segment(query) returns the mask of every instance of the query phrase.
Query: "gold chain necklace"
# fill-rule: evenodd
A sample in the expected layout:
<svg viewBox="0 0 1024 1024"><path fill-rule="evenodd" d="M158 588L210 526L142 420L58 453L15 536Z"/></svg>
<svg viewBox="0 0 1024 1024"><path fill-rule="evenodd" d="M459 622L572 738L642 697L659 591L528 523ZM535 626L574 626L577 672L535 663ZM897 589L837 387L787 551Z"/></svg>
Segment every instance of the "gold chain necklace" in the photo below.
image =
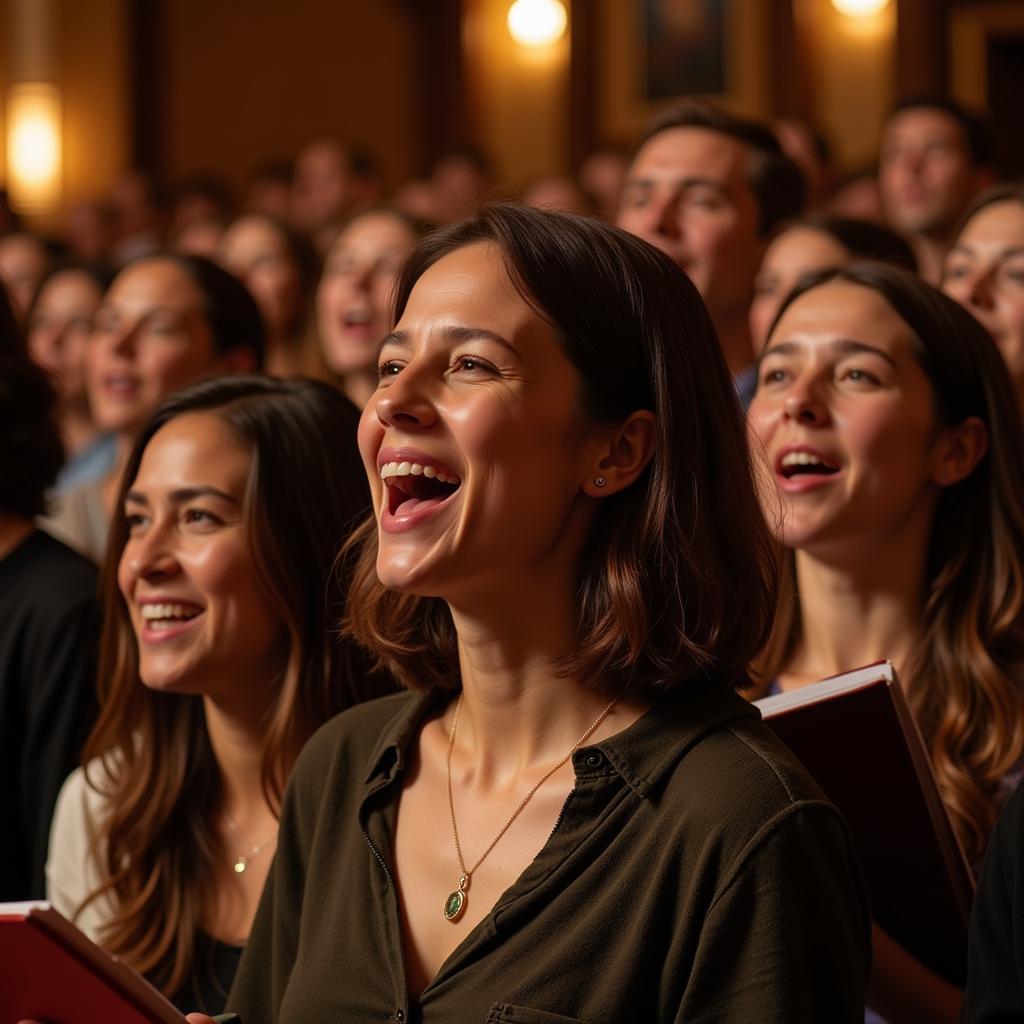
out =
<svg viewBox="0 0 1024 1024"><path fill-rule="evenodd" d="M460 692L455 710L446 758L445 771L453 837L461 874L457 889L450 893L444 902L444 916L448 921L455 922L462 916L468 901L467 892L472 875L493 849L544 782L568 761L580 746L589 738L611 711L619 699L612 700L562 758L550 768L528 792L509 818L472 867L467 869L462 852L457 829L451 779L451 760L463 696Z"/></svg>
<svg viewBox="0 0 1024 1024"><path fill-rule="evenodd" d="M276 832L274 836L260 844L250 846L244 854L237 855L233 865L234 873L241 874L245 872L250 861L271 845L277 837ZM242 838L239 828L230 815L225 812L225 819L231 831Z"/></svg>

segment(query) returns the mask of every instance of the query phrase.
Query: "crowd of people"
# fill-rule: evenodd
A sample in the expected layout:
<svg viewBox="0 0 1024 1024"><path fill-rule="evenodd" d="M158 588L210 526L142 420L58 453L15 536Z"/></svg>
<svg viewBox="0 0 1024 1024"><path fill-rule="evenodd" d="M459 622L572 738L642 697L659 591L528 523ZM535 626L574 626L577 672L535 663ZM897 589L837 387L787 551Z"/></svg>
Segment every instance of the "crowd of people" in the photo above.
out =
<svg viewBox="0 0 1024 1024"><path fill-rule="evenodd" d="M0 900L45 898L202 1024L226 1007L248 1024L333 1021L1002 1021L1024 1015L1022 799L1024 764L1024 186L1001 180L985 120L939 95L902 100L886 119L874 172L840 182L825 141L801 120L756 124L699 101L680 103L653 121L633 152L600 149L570 178L549 178L509 196L479 153L459 150L387 196L373 156L329 138L254 171L241 198L214 179L195 178L168 192L139 170L69 212L61 238L40 237L0 206L0 604L0 754L9 772L0 807L17 841L0 849ZM952 827L978 883L968 961L956 978L937 975L875 923L845 821L750 703L884 659L896 667Z"/></svg>

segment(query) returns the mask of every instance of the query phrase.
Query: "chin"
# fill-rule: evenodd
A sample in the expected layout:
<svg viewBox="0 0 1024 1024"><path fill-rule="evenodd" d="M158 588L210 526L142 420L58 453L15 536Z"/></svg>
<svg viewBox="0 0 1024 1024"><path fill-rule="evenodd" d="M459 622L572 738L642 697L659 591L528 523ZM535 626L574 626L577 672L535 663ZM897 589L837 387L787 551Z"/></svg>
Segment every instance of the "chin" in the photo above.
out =
<svg viewBox="0 0 1024 1024"><path fill-rule="evenodd" d="M398 593L422 597L442 597L440 585L435 572L421 560L414 561L399 557L383 557L379 552L376 569L380 583L387 589Z"/></svg>
<svg viewBox="0 0 1024 1024"><path fill-rule="evenodd" d="M203 688L200 682L190 673L181 671L148 669L140 666L139 677L142 683L148 690L159 693L186 695L196 695L203 692Z"/></svg>

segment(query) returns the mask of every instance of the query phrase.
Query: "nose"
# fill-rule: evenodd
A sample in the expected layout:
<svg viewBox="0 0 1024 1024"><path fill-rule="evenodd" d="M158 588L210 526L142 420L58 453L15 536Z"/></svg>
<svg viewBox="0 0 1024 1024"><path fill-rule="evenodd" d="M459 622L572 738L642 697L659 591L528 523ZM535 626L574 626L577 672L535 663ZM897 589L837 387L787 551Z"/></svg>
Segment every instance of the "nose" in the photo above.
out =
<svg viewBox="0 0 1024 1024"><path fill-rule="evenodd" d="M362 291L369 291L375 277L377 269L377 263L374 261L369 261L354 269L353 274L353 282L356 288Z"/></svg>
<svg viewBox="0 0 1024 1024"><path fill-rule="evenodd" d="M967 300L969 305L979 309L988 310L992 309L994 304L992 269L976 273L969 281L967 289Z"/></svg>
<svg viewBox="0 0 1024 1024"><path fill-rule="evenodd" d="M393 377L392 381L376 393L374 399L376 416L382 425L409 430L422 430L436 423L436 410L428 392L426 382L418 370L410 365Z"/></svg>
<svg viewBox="0 0 1024 1024"><path fill-rule="evenodd" d="M167 531L164 527L158 524L152 524L142 532L129 537L122 554L122 559L133 579L150 581L172 577L180 568L173 551Z"/></svg>
<svg viewBox="0 0 1024 1024"><path fill-rule="evenodd" d="M662 237L676 239L681 238L681 228L679 214L679 196L674 193L661 199L655 209L654 233Z"/></svg>
<svg viewBox="0 0 1024 1024"><path fill-rule="evenodd" d="M784 414L787 418L804 426L817 427L827 425L829 418L828 406L820 394L816 382L807 377L796 380L784 398Z"/></svg>

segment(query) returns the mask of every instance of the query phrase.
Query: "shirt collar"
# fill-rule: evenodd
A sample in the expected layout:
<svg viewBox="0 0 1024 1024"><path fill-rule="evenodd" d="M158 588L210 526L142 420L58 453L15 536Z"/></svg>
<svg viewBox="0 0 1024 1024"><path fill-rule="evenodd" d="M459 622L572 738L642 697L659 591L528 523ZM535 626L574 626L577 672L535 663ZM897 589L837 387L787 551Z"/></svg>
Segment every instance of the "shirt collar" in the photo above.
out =
<svg viewBox="0 0 1024 1024"><path fill-rule="evenodd" d="M659 698L649 711L628 728L578 753L594 749L601 751L611 765L642 798L694 746L706 736L738 720L760 720L760 711L732 690L715 681L703 683L689 683Z"/></svg>
<svg viewBox="0 0 1024 1024"><path fill-rule="evenodd" d="M657 700L651 709L628 728L598 743L579 749L573 759L577 767L589 751L599 750L608 762L639 795L643 796L702 738L734 721L760 718L759 710L720 682L688 683ZM454 697L450 691L433 690L404 695L404 705L383 732L368 763L366 784L388 784L403 770L409 745L416 735L423 720L432 709Z"/></svg>

